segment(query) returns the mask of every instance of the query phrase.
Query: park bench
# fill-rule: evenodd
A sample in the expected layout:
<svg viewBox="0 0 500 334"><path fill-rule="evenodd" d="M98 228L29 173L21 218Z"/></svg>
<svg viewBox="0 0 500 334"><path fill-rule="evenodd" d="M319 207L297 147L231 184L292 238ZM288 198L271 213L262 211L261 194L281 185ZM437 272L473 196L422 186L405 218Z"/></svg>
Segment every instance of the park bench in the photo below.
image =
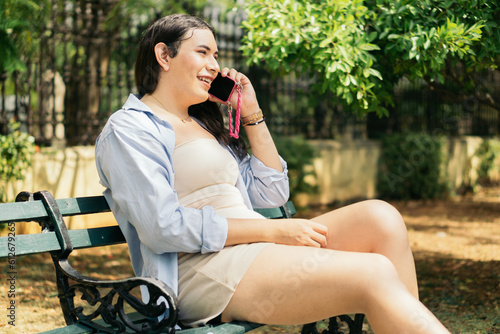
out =
<svg viewBox="0 0 500 334"><path fill-rule="evenodd" d="M103 196L56 199L46 190L34 194L23 192L18 195L15 203L0 203L0 224L6 225L5 236L0 237L0 258L5 260L6 272L11 281L8 285L15 289L16 259L21 256L44 253L50 253L55 266L58 295L67 326L51 330L45 333L55 334L66 333L76 334L83 333L132 333L231 334L244 333L252 330L262 325L248 322L234 322L218 325L208 325L204 327L175 330L178 312L176 298L171 289L159 280L148 277L134 277L116 280L100 280L85 276L73 268L68 261L69 254L76 249L99 247L125 243L125 239L118 225L86 229L68 230L63 217L109 212L110 208ZM256 210L268 218L276 218L291 217L295 212L292 202L288 202L285 206L278 208ZM42 233L19 235L15 233L17 223L37 221L42 227ZM364 315L356 315L353 321L348 315L338 317L347 323L351 334L360 334ZM337 317L332 317L329 323L329 328L321 333L343 333L338 330ZM315 323L303 325L302 334L318 334ZM7 307L7 321L13 310L15 318L15 300L11 299ZM147 290L150 297L148 303L141 300L139 291Z"/></svg>

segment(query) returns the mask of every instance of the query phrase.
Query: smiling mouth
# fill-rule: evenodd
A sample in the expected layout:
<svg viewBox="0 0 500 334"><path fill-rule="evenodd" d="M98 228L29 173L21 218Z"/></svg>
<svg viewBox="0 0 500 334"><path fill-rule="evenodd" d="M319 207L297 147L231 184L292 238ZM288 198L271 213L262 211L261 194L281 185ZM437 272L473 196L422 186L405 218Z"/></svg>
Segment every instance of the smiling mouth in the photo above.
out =
<svg viewBox="0 0 500 334"><path fill-rule="evenodd" d="M208 79L210 78L202 77L198 77L199 80L208 84L209 85L211 85L212 80Z"/></svg>

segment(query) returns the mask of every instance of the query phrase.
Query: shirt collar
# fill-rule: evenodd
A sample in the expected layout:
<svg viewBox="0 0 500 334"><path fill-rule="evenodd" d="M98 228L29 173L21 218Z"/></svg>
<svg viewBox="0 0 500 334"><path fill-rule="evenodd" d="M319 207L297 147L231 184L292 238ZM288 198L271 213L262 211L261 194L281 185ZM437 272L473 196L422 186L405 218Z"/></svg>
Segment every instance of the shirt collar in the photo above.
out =
<svg viewBox="0 0 500 334"><path fill-rule="evenodd" d="M157 120L155 121L162 123L167 124L171 127L170 123L167 121L160 118L151 108L141 101L141 100L144 95L136 94L130 94L127 100L121 109L126 110L131 110L144 113L149 114L154 118Z"/></svg>
<svg viewBox="0 0 500 334"><path fill-rule="evenodd" d="M161 119L157 116L151 108L141 101L143 95L137 94L130 94L127 100L121 109L128 110L133 110L148 113L150 113L161 121L168 123L168 122ZM206 130L211 133L211 131L207 128L205 124L195 117L191 115L191 118L204 128ZM214 135L217 139L220 144L223 144L218 137Z"/></svg>
<svg viewBox="0 0 500 334"><path fill-rule="evenodd" d="M122 108L125 110L131 110L144 111L154 113L151 108L149 108L146 104L141 101L142 96L144 95L136 94L130 94L127 100L123 106Z"/></svg>

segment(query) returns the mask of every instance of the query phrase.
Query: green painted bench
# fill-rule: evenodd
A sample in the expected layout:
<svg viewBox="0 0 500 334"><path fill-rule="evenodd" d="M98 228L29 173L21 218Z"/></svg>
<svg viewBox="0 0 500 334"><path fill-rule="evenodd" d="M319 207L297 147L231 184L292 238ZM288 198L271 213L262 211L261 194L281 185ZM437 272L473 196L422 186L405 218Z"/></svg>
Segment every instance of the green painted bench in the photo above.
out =
<svg viewBox="0 0 500 334"><path fill-rule="evenodd" d="M176 330L177 318L177 302L174 293L161 281L148 277L134 277L112 281L100 280L82 275L69 264L68 257L74 249L98 247L126 243L125 239L118 226L114 226L72 230L68 230L63 217L109 212L109 206L103 196L56 199L46 190L34 194L23 192L18 195L15 203L0 203L0 224L5 224L7 236L0 237L0 258L5 259L6 263L14 268L17 257L43 253L50 253L55 266L59 300L67 326L51 330L45 333L55 334L64 333L133 333L230 334L245 333L262 325L245 322L234 322L213 326ZM269 218L291 217L296 212L293 204L289 202L284 206L279 208L255 210ZM39 222L42 227L42 233L20 235L15 234L15 224L31 221ZM357 315L354 320L346 316L339 317L348 324L351 334L361 334L362 315ZM339 333L336 318L330 318L330 329L322 332L335 334ZM302 329L303 334L318 334L315 324L307 324ZM139 291L148 290L151 299L146 303L141 300Z"/></svg>

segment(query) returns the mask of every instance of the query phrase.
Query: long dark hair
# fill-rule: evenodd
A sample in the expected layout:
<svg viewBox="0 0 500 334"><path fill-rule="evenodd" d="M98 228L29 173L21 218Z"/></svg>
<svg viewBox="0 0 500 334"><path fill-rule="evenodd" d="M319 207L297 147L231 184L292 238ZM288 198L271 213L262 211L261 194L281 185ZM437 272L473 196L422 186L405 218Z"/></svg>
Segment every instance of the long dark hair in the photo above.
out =
<svg viewBox="0 0 500 334"><path fill-rule="evenodd" d="M203 20L193 16L182 14L176 14L161 18L151 24L144 33L138 46L136 63L135 64L135 75L136 85L140 95L150 94L156 89L159 78L160 68L155 56L154 49L155 45L162 42L167 46L170 57L175 57L182 42L191 37L187 32L197 29L209 29L215 35L215 31L213 27ZM224 119L219 107L216 103L208 101L202 103L190 106L188 111L190 115L200 120L214 136L230 147L241 159L245 156L247 152L245 143L241 138L237 139L231 138L227 130L224 125Z"/></svg>

